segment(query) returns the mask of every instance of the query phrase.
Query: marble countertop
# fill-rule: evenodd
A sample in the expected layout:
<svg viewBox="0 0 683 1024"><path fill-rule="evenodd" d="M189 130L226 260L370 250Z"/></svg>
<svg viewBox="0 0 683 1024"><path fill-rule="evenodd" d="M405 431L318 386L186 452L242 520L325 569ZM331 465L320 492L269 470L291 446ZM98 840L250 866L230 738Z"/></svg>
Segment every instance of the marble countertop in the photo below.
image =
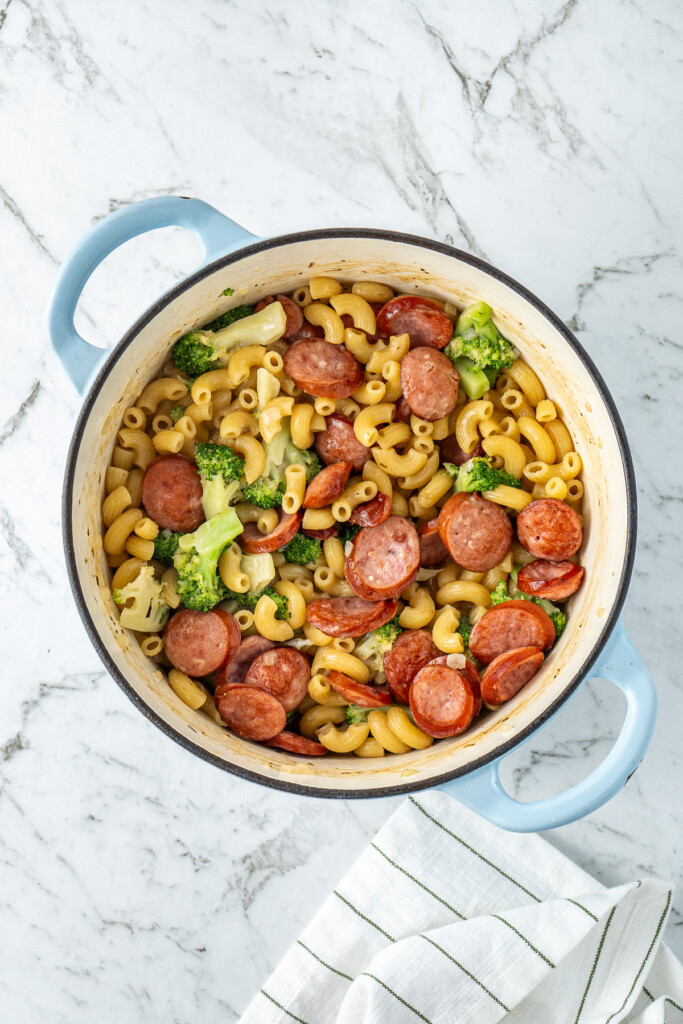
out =
<svg viewBox="0 0 683 1024"><path fill-rule="evenodd" d="M262 789L220 772L180 749L144 720L103 670L75 612L64 568L59 522L63 467L79 401L47 346L42 314L60 262L83 232L109 211L142 197L171 193L203 197L261 236L332 225L380 226L438 238L483 256L535 291L572 326L606 378L627 426L638 477L640 545L623 619L660 688L661 711L653 744L641 768L614 800L584 820L548 834L547 839L608 885L647 874L681 880L681 740L681 481L669 468L683 446L677 407L683 376L680 176L683 19L676 1L573 0L525 3L331 3L228 0L105 5L76 0L0 0L0 221L5 398L0 409L0 557L1 592L0 783L0 1000L6 1021L233 1022L324 897L399 801L315 802ZM551 724L506 762L506 784L523 800L549 795L584 776L603 757L620 726L623 704L608 683L590 682ZM101 267L87 287L78 317L86 337L111 345L147 303L197 263L196 243L183 231L168 230L127 245ZM683 955L683 904L679 893L665 939Z"/></svg>

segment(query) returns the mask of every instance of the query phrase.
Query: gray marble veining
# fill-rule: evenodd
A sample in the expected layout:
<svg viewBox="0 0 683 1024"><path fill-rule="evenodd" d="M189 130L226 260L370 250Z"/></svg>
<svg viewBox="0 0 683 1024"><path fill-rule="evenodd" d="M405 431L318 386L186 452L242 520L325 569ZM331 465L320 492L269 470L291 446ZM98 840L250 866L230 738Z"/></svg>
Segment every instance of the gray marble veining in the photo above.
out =
<svg viewBox="0 0 683 1024"><path fill-rule="evenodd" d="M680 399L683 374L680 175L683 17L675 0L567 0L563 3L355 2L250 3L246 0L103 5L77 0L0 0L0 235L5 397L0 413L0 764L0 934L0 1003L7 1022L118 1020L178 1022L233 1021L332 886L398 803L394 800L346 803L287 797L222 774L172 744L141 717L103 671L75 613L64 571L59 522L62 471L79 402L47 346L41 318L58 264L91 223L130 200L168 193L199 195L262 236L327 225L381 226L446 240L483 256L529 286L572 326L604 375L625 421L636 466L640 506L638 555L624 621L659 684L661 712L652 748L636 775L610 805L547 838L608 885L648 873L680 881L682 826L680 723L683 715L681 607L682 522ZM609 685L594 682L505 764L506 783L523 800L557 792L595 767L616 735L624 711ZM112 344L141 309L197 261L197 243L182 231L170 230L129 244L106 262L87 287L78 317L81 331L99 344ZM678 895L666 939L683 955L683 903Z"/></svg>

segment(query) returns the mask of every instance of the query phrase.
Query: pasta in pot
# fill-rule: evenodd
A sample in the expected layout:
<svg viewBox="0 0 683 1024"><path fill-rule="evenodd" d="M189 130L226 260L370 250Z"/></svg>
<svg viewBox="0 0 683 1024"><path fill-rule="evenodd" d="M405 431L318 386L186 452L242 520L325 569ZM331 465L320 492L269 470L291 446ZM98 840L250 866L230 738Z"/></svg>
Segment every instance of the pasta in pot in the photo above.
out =
<svg viewBox="0 0 683 1024"><path fill-rule="evenodd" d="M102 544L112 575L113 609L146 656L167 671L169 690L186 708L243 737L305 756L407 757L469 727L483 708L496 709L531 681L566 623L565 603L581 585L584 573L576 558L582 541L583 462L562 416L561 395L550 396L533 368L504 337L485 301L461 309L451 301L398 293L386 283L317 275L288 295L268 296L255 306L235 305L202 329L176 340L162 371L123 412L116 443L103 476Z"/></svg>

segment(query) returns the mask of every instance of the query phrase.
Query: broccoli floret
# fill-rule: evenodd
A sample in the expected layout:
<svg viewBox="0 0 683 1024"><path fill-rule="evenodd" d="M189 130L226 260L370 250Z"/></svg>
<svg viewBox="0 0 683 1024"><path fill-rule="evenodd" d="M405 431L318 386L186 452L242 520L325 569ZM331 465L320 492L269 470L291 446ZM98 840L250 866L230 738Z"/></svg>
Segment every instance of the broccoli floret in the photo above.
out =
<svg viewBox="0 0 683 1024"><path fill-rule="evenodd" d="M170 412L170 416L174 424L185 414L185 407L181 405L176 405Z"/></svg>
<svg viewBox="0 0 683 1024"><path fill-rule="evenodd" d="M384 681L384 670L383 665L385 653L391 648L396 638L403 630L398 624L398 613L389 622L366 635L358 644L355 653L369 668L375 681Z"/></svg>
<svg viewBox="0 0 683 1024"><path fill-rule="evenodd" d="M253 314L254 310L254 306L244 304L232 308L221 315L209 323L205 325L204 330L209 330L215 332L219 331L237 321Z"/></svg>
<svg viewBox="0 0 683 1024"><path fill-rule="evenodd" d="M291 440L289 422L285 421L273 440L264 444L266 459L263 473L252 483L243 488L243 499L265 509L280 506L285 489L285 471L288 465L301 463L305 468L307 485L322 467L316 453L298 449Z"/></svg>
<svg viewBox="0 0 683 1024"><path fill-rule="evenodd" d="M359 525L355 525L348 522L340 524L338 532L338 537L344 545L348 541L352 541L361 528Z"/></svg>
<svg viewBox="0 0 683 1024"><path fill-rule="evenodd" d="M271 586L267 586L258 592L237 593L224 587L221 600L232 600L236 601L240 608L244 608L253 612L260 598L264 596L270 597L277 604L277 610L274 616L279 619L286 619L288 612L288 600L285 596L277 594Z"/></svg>
<svg viewBox="0 0 683 1024"><path fill-rule="evenodd" d="M491 598L491 605L494 606L510 600L507 585L505 581L501 580L491 592L490 596Z"/></svg>
<svg viewBox="0 0 683 1024"><path fill-rule="evenodd" d="M517 354L514 348L502 335L493 322L491 307L482 301L467 307L460 315L456 323L454 337L447 348L449 359L464 356L470 359L477 369L489 368L498 371L512 366Z"/></svg>
<svg viewBox="0 0 683 1024"><path fill-rule="evenodd" d="M196 462L202 485L202 503L207 520L226 510L238 492L244 468L244 461L225 445L210 443L198 443L196 447Z"/></svg>
<svg viewBox="0 0 683 1024"><path fill-rule="evenodd" d="M322 544L319 539L311 538L298 531L293 538L282 550L287 562L302 565L314 564L320 555L322 548Z"/></svg>
<svg viewBox="0 0 683 1024"><path fill-rule="evenodd" d="M194 533L181 535L173 562L178 574L177 587L183 603L189 609L204 611L211 610L225 595L225 588L217 572L218 561L222 551L242 532L243 527L234 509L229 508L203 523Z"/></svg>
<svg viewBox="0 0 683 1024"><path fill-rule="evenodd" d="M193 378L212 369L215 362L222 363L229 351L241 345L253 344L266 345L282 337L286 328L286 316L280 302L274 302L255 313L243 317L215 332L208 330L194 330L182 337L173 347L173 361L176 367Z"/></svg>
<svg viewBox="0 0 683 1024"><path fill-rule="evenodd" d="M505 485L518 488L522 486L521 481L502 470L494 470L491 466L491 459L484 457L476 457L469 460L460 467L455 482L455 492L479 492L490 491L501 485Z"/></svg>
<svg viewBox="0 0 683 1024"><path fill-rule="evenodd" d="M157 632L163 628L170 614L171 609L162 598L162 583L154 577L154 570L152 566L143 566L135 579L122 588L113 589L113 598L116 604L121 606L120 621L123 627L142 632Z"/></svg>
<svg viewBox="0 0 683 1024"><path fill-rule="evenodd" d="M173 559L178 547L178 544L181 534L172 532L166 529L159 532L154 541L154 558L169 566L173 566Z"/></svg>
<svg viewBox="0 0 683 1024"><path fill-rule="evenodd" d="M363 707L352 705L347 705L345 709L346 719L349 724L354 724L367 722L368 715L371 709L372 708Z"/></svg>
<svg viewBox="0 0 683 1024"><path fill-rule="evenodd" d="M457 631L463 639L463 643L467 653L469 649L469 638L473 627L470 618L464 615L460 617Z"/></svg>
<svg viewBox="0 0 683 1024"><path fill-rule="evenodd" d="M557 640L564 630L566 626L567 619L566 614L559 609L558 609L548 614L553 623L555 630L555 639Z"/></svg>

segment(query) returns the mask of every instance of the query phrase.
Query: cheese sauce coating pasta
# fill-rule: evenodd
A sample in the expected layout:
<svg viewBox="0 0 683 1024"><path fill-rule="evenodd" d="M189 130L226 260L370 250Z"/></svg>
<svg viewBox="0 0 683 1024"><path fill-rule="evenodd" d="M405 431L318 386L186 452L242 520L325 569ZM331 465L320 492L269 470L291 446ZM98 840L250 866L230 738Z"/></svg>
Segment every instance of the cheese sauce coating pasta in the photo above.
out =
<svg viewBox="0 0 683 1024"><path fill-rule="evenodd" d="M577 556L582 543L583 462L562 419L561 395L549 397L538 375L501 333L484 300L460 310L452 301L396 292L386 283L313 276L291 295L267 295L257 305L233 305L209 323L175 340L160 373L124 413L105 481L102 515L103 548L112 570L112 597L122 626L135 632L145 655L167 671L169 695L243 738L307 757L336 753L368 758L404 755L466 730L484 709L495 710L531 681L566 624L565 604L584 582Z"/></svg>

